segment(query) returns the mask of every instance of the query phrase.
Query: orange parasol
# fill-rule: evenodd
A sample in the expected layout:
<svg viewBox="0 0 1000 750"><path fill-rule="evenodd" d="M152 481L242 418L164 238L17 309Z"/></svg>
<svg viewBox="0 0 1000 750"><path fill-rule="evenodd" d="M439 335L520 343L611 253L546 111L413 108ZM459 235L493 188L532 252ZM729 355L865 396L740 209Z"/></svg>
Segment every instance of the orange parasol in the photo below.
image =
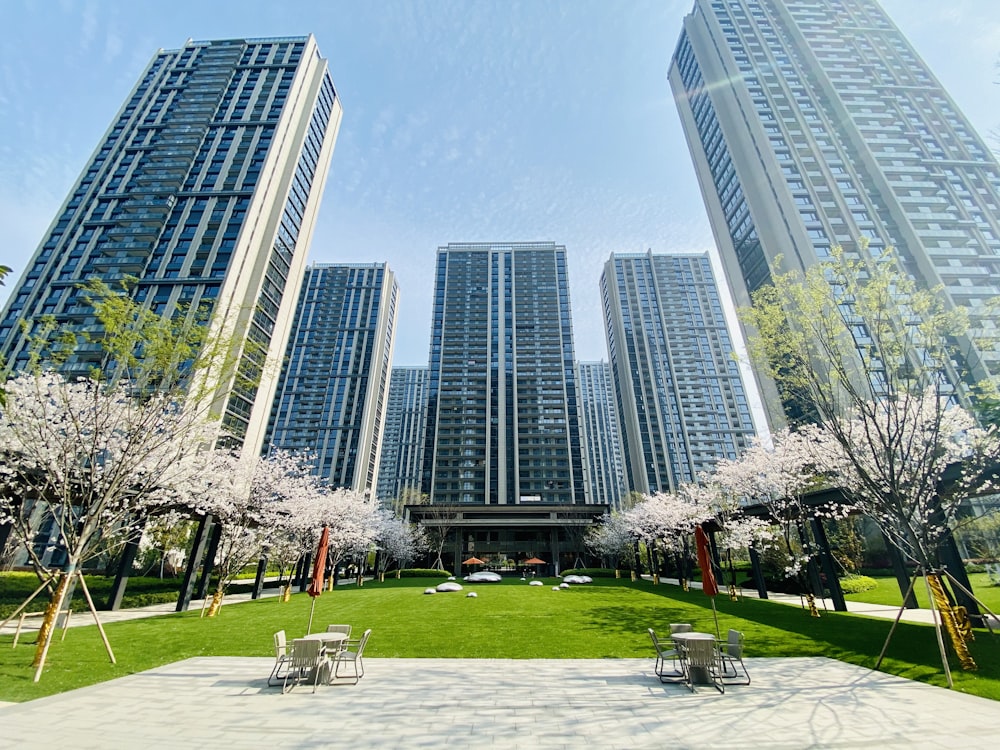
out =
<svg viewBox="0 0 1000 750"><path fill-rule="evenodd" d="M533 557L522 561L522 564L533 565L546 564L546 561L543 560L536 557Z"/></svg>
<svg viewBox="0 0 1000 750"><path fill-rule="evenodd" d="M462 565L481 565L486 562L476 557L471 557L463 562Z"/></svg>
<svg viewBox="0 0 1000 750"><path fill-rule="evenodd" d="M312 604L310 612L309 624L307 628L307 634L311 633L311 627L315 605L316 598L320 596L323 588L329 543L329 528L324 526L319 542L316 554L313 575L309 586L307 592L312 599Z"/></svg>
<svg viewBox="0 0 1000 750"><path fill-rule="evenodd" d="M702 591L711 598L713 613L717 634L717 638L721 639L714 599L718 592L718 588L712 567L708 536L700 525L695 530L698 563L702 573Z"/></svg>

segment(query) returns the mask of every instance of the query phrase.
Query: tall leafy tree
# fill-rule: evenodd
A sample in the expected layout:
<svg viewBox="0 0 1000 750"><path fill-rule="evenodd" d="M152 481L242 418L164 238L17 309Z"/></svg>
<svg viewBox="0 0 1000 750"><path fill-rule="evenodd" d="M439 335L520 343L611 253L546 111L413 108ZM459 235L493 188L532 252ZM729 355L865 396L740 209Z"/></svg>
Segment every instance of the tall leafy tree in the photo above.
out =
<svg viewBox="0 0 1000 750"><path fill-rule="evenodd" d="M837 249L830 261L816 265L803 274L780 274L753 296L753 307L741 313L757 334L751 340L751 356L775 380L785 397L809 405L822 431L819 460L826 461L826 470L837 474L850 499L881 526L890 541L924 570L947 619L949 609L938 582L941 546L970 497L993 487L993 469L1000 460L1000 442L995 425L980 429L964 407L974 405L981 394L995 394L995 383L985 374L986 360L996 344L988 314L971 321L966 309L949 305L942 290L922 288L903 270L894 252L870 257L863 244L853 257ZM953 636L961 657L963 644ZM955 481L945 474L958 471Z"/></svg>

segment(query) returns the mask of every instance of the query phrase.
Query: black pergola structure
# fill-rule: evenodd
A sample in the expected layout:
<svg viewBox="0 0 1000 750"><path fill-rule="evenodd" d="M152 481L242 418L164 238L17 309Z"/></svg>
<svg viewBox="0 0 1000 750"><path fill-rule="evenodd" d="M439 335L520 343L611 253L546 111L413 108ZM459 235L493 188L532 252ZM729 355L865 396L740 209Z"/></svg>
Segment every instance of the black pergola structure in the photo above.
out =
<svg viewBox="0 0 1000 750"><path fill-rule="evenodd" d="M848 611L839 581L831 549L822 520L814 517L809 520L815 543L819 546L818 563L825 577L826 585L819 579L815 565L810 565L809 576L810 583L816 595L822 595L825 587L836 611ZM940 549L941 564L960 586L953 587L956 604L965 608L972 623L982 625L982 615L976 599L968 593L972 588L964 563L953 534L948 532ZM901 594L904 599L903 608L917 608L917 603L911 587L911 576L902 553L889 539L885 538L886 547ZM806 494L803 499L805 505L817 508L848 504L849 500L841 488L827 488ZM760 598L767 598L760 556L752 547L750 553L753 576ZM745 505L741 510L746 514L770 520L770 515L764 504ZM945 474L945 482L958 480L960 468L957 464Z"/></svg>

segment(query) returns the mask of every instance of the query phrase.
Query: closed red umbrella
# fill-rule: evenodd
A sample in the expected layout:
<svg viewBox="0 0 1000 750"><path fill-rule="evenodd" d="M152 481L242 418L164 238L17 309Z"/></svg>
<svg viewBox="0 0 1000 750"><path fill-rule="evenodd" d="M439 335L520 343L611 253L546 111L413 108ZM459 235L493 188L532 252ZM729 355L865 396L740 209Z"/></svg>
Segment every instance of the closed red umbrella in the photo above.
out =
<svg viewBox="0 0 1000 750"><path fill-rule="evenodd" d="M307 634L311 633L311 627L315 605L315 599L321 595L324 583L326 562L329 544L329 528L324 526L318 546L315 558L313 575L309 586L307 590L308 595L312 598L312 603Z"/></svg>
<svg viewBox="0 0 1000 750"><path fill-rule="evenodd" d="M700 525L695 530L695 536L698 562L702 573L702 590L711 600L717 635L721 639L714 597L718 594L718 588L712 567L708 536Z"/></svg>

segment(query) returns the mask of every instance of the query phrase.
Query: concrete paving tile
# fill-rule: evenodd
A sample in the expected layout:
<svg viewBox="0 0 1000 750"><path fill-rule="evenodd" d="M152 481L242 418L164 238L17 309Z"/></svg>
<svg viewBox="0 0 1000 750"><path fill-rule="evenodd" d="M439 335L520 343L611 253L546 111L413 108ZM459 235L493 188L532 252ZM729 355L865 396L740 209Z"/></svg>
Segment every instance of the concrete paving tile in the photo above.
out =
<svg viewBox="0 0 1000 750"><path fill-rule="evenodd" d="M748 659L753 685L728 688L724 696L707 688L694 695L680 685L661 685L652 673L650 659L529 661L515 660L369 659L367 676L356 686L321 686L314 695L301 687L286 695L263 685L272 663L268 658L196 658L129 677L29 703L0 708L5 742L30 744L40 725L46 725L50 742L70 747L193 747L211 744L234 750L250 747L412 748L451 745L474 748L573 748L712 747L737 742L740 748L862 747L990 745L1000 739L1000 704L896 678L827 659ZM308 718L318 714L331 724L317 728ZM469 697L469 684L476 684L476 696ZM961 715L961 723L941 719Z"/></svg>

